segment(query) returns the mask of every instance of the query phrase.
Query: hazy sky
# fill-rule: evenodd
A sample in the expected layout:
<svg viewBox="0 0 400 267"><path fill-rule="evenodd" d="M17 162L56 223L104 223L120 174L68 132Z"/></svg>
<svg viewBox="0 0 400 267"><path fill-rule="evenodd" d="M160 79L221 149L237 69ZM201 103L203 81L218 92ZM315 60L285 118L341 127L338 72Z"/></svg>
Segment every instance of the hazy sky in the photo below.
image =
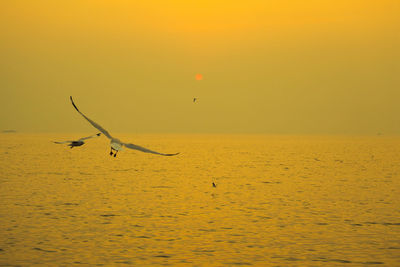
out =
<svg viewBox="0 0 400 267"><path fill-rule="evenodd" d="M65 1L18 0L0 2L0 129L10 129L31 132L91 132L95 131L73 108L68 99L72 95L81 111L113 133L121 132L142 133L256 133L279 134L400 134L400 1L370 0L330 0L190 1L99 1ZM197 81L194 76L198 73L203 74L203 80ZM197 103L192 102L193 97L198 97Z"/></svg>

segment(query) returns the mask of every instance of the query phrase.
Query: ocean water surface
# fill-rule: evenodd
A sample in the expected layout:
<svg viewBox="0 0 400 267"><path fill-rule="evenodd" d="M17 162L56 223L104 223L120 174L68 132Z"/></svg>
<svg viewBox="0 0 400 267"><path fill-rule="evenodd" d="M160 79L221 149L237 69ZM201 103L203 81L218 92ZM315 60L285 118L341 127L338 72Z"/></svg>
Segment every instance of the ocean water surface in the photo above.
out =
<svg viewBox="0 0 400 267"><path fill-rule="evenodd" d="M166 157L129 150L120 152L116 158L110 157L108 140L104 137L88 140L84 146L71 149L51 142L78 138L89 134L0 134L0 266L42 266L46 265L69 266L75 265L98 266L147 266L151 265L224 266L250 265L261 266L353 266L368 265L400 266L400 137L265 136L259 135L120 135L121 139L165 153L182 152L178 156Z"/></svg>

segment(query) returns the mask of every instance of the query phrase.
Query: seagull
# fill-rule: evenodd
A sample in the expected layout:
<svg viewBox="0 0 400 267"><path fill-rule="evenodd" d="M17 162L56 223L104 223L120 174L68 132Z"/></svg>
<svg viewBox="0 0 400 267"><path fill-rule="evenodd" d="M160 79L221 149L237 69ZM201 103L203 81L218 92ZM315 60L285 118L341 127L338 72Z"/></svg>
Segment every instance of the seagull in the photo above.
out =
<svg viewBox="0 0 400 267"><path fill-rule="evenodd" d="M58 142L54 142L54 143L59 144L64 144L69 143L68 146L70 146L71 150L74 147L81 146L86 143L84 141L84 140L100 136L101 134L102 133L97 133L97 134L90 136L81 138L77 140L69 141Z"/></svg>
<svg viewBox="0 0 400 267"><path fill-rule="evenodd" d="M106 130L101 126L86 116L80 111L79 110L75 104L71 96L70 95L70 99L74 107L91 125L97 129L102 133L109 139L110 139L110 145L111 147L110 156L114 155L115 158L118 152L118 151L123 150L123 147L127 147L126 148L138 150L146 153L150 153L165 156L173 156L178 154L180 153L166 154L154 151L131 143L125 143L116 138L112 137L108 131Z"/></svg>

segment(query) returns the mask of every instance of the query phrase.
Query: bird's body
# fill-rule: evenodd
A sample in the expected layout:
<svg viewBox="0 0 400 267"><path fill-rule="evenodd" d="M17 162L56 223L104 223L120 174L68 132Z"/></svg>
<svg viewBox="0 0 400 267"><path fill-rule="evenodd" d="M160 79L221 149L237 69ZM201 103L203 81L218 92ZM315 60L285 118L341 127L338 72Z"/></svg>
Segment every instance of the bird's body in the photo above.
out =
<svg viewBox="0 0 400 267"><path fill-rule="evenodd" d="M91 136L81 138L78 140L67 141L59 142L55 142L53 143L60 144L69 144L67 145L71 147L71 150L74 147L81 146L86 143L84 141L84 140L89 139L95 137L97 137L101 135L101 133L96 134Z"/></svg>
<svg viewBox="0 0 400 267"><path fill-rule="evenodd" d="M68 145L72 147L70 148L77 146L81 146L85 143L82 141L73 141Z"/></svg>
<svg viewBox="0 0 400 267"><path fill-rule="evenodd" d="M118 151L122 151L124 146L125 147L132 149L138 150L143 152L148 153L156 154L164 156L173 156L179 154L179 153L170 154L166 154L154 151L134 144L129 143L125 143L114 137L110 135L110 133L98 124L86 116L81 112L79 110L76 106L71 95L70 99L74 107L91 125L97 129L102 133L108 138L110 139L110 144L111 148L110 155L114 155L115 158L116 156Z"/></svg>
<svg viewBox="0 0 400 267"><path fill-rule="evenodd" d="M123 146L121 141L119 139L115 138L113 138L110 142L111 147L116 150L118 151L123 150Z"/></svg>

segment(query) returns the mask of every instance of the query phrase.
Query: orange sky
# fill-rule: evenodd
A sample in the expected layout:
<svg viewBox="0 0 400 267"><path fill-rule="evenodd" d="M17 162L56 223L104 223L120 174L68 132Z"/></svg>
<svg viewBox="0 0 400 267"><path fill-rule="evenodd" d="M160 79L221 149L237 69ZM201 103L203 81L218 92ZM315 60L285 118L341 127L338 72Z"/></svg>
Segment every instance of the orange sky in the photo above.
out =
<svg viewBox="0 0 400 267"><path fill-rule="evenodd" d="M68 101L69 95L73 95L83 112L114 132L211 132L364 134L387 133L400 133L399 77L400 47L399 1L147 1L140 3L129 1L23 1L3 1L0 5L0 54L2 61L0 68L0 129L16 129L22 131L88 131L93 130L75 115ZM197 73L204 74L204 79L200 82L194 78ZM191 101L193 97L199 98L195 105Z"/></svg>

